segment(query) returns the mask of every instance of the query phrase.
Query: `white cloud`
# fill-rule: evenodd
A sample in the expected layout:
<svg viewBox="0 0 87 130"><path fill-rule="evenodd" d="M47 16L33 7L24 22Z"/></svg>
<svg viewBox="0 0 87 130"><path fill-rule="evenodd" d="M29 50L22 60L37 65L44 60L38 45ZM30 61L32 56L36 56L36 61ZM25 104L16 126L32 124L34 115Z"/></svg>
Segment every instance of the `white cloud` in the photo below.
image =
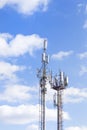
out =
<svg viewBox="0 0 87 130"><path fill-rule="evenodd" d="M85 6L85 11L87 15L87 3Z"/></svg>
<svg viewBox="0 0 87 130"><path fill-rule="evenodd" d="M46 117L48 118L45 118L49 121L56 121L57 117L57 110L55 109L50 109L46 108ZM68 113L63 111L63 119L66 120L70 120L71 119Z"/></svg>
<svg viewBox="0 0 87 130"><path fill-rule="evenodd" d="M68 87L70 88L66 88L62 94L64 95L62 95L63 97L63 102L66 103L80 103L87 100L87 88L80 88ZM53 92L53 89L50 89L50 85L48 85L47 88L46 101L48 102L52 101L50 102L53 102L53 95L56 94L56 99L57 97L57 95L55 89Z"/></svg>
<svg viewBox="0 0 87 130"><path fill-rule="evenodd" d="M28 126L26 130L38 130L38 126L33 124L29 126Z"/></svg>
<svg viewBox="0 0 87 130"><path fill-rule="evenodd" d="M87 58L87 52L82 52L84 53L81 53L78 55L80 58L81 59Z"/></svg>
<svg viewBox="0 0 87 130"><path fill-rule="evenodd" d="M4 106L0 106L0 114L1 112L0 119L1 121L11 124L25 124L35 122L38 120L38 105L24 105L14 106L2 105Z"/></svg>
<svg viewBox="0 0 87 130"><path fill-rule="evenodd" d="M86 17L87 13L87 4L83 3L80 3L77 5L78 9L78 13L81 13L85 15ZM87 29L87 18L84 22L83 27L83 29Z"/></svg>
<svg viewBox="0 0 87 130"><path fill-rule="evenodd" d="M25 69L25 68L26 67L22 66L13 65L10 63L2 61L1 63L0 61L0 79L2 80L7 79L11 79L12 80L17 78L15 73L19 71L21 71Z"/></svg>
<svg viewBox="0 0 87 130"><path fill-rule="evenodd" d="M0 93L0 100L2 101L13 102L11 103L16 102L20 102L18 103L23 102L24 102L29 100L33 98L34 98L34 92L36 91L34 87L27 86L21 85L10 85L5 87L3 92ZM33 95L31 94L33 91Z"/></svg>
<svg viewBox="0 0 87 130"><path fill-rule="evenodd" d="M83 75L86 73L87 73L87 67L85 66L81 66L81 69L79 73L81 77Z"/></svg>
<svg viewBox="0 0 87 130"><path fill-rule="evenodd" d="M12 124L21 124L36 123L39 119L38 120L39 116L39 105L25 105L13 106L4 105L0 106L0 114L1 112L0 116L0 120L7 123ZM49 121L56 121L56 115L57 117L56 110L52 109L50 109L46 107L46 120ZM64 112L64 119L68 119L69 120L70 118L68 114L69 113Z"/></svg>
<svg viewBox="0 0 87 130"><path fill-rule="evenodd" d="M61 51L56 54L53 54L52 57L54 59L61 60L66 57L71 55L73 52L74 51L69 51L63 52L65 51Z"/></svg>
<svg viewBox="0 0 87 130"><path fill-rule="evenodd" d="M86 19L83 25L83 29L87 29L87 19ZM84 11L85 9L84 14L87 15L87 4L84 4Z"/></svg>
<svg viewBox="0 0 87 130"><path fill-rule="evenodd" d="M83 26L84 29L87 29L87 20L86 20Z"/></svg>
<svg viewBox="0 0 87 130"><path fill-rule="evenodd" d="M11 34L7 33L0 33L0 38L2 38L6 40L14 38L13 37Z"/></svg>
<svg viewBox="0 0 87 130"><path fill-rule="evenodd" d="M64 103L79 103L83 101L86 101L87 99L87 88L81 88L70 87L66 88L62 94ZM57 97L56 91L52 89L50 85L49 84L46 86L47 88L46 101L50 103L51 102L53 102L53 97L55 93L56 95L56 99Z"/></svg>
<svg viewBox="0 0 87 130"><path fill-rule="evenodd" d="M74 127L69 127L64 130L87 130L87 127L82 126L84 127L72 126Z"/></svg>
<svg viewBox="0 0 87 130"><path fill-rule="evenodd" d="M21 34L17 34L14 38L11 34L2 33L1 35L0 33L0 56L3 57L17 57L25 54L26 53L30 53L28 54L33 55L33 52L36 50L40 49L42 46L42 44L44 39L39 37L39 36L35 34L31 35L27 35L27 36Z"/></svg>
<svg viewBox="0 0 87 130"><path fill-rule="evenodd" d="M65 103L79 103L87 100L87 88L77 88L69 87L71 88L67 88L64 92L64 97L63 98Z"/></svg>
<svg viewBox="0 0 87 130"><path fill-rule="evenodd" d="M0 0L0 9L4 8L6 6L13 7L14 9L20 13L28 15L30 15L37 11L42 10L43 11L47 10L48 5L50 0L31 0L33 1L29 0L24 0L26 1L22 0Z"/></svg>
<svg viewBox="0 0 87 130"><path fill-rule="evenodd" d="M81 13L84 8L84 4L83 3L79 3L77 6L78 10L78 13Z"/></svg>
<svg viewBox="0 0 87 130"><path fill-rule="evenodd" d="M87 20L85 20L83 27L83 29L87 29Z"/></svg>
<svg viewBox="0 0 87 130"><path fill-rule="evenodd" d="M30 86L18 85L10 85L12 86L8 85L10 86L6 86L4 92L1 92L0 95L0 99L1 101L5 101L13 103L15 102L17 103L21 103L26 102L27 104L30 100L33 101L33 99L36 99L36 95L38 95L37 92L37 88L35 87ZM57 119L56 115L56 111L55 109L51 109L46 107L47 122L48 121L55 121L56 117ZM46 96L46 101L50 101L53 102L53 97L54 91L52 89L48 88L46 89L48 90ZM65 120L69 120L70 118L69 114L68 113L63 111L63 117ZM70 99L68 99L68 102L70 102ZM70 98L69 96L68 98Z"/></svg>
<svg viewBox="0 0 87 130"><path fill-rule="evenodd" d="M54 92L53 88L52 90L50 84L47 84L46 88L47 88L46 101L49 101L47 102L51 101L52 103L53 100L53 96Z"/></svg>

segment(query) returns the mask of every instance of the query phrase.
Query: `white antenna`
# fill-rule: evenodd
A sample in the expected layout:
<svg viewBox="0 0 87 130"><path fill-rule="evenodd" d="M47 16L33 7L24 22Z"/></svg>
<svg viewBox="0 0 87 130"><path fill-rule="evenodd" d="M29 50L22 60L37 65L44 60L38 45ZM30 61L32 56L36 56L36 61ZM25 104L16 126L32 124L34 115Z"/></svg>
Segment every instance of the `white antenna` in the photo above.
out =
<svg viewBox="0 0 87 130"><path fill-rule="evenodd" d="M49 55L47 55L46 58L46 62L49 63Z"/></svg>
<svg viewBox="0 0 87 130"><path fill-rule="evenodd" d="M48 56L46 52L47 46L47 40L44 40L44 46L43 51L44 49L42 56L42 62L44 62L46 64L50 63L49 62L49 54Z"/></svg>
<svg viewBox="0 0 87 130"><path fill-rule="evenodd" d="M42 62L46 62L46 54L47 53L43 52L42 57Z"/></svg>
<svg viewBox="0 0 87 130"><path fill-rule="evenodd" d="M60 72L60 80L62 84L64 81L64 73L62 72Z"/></svg>

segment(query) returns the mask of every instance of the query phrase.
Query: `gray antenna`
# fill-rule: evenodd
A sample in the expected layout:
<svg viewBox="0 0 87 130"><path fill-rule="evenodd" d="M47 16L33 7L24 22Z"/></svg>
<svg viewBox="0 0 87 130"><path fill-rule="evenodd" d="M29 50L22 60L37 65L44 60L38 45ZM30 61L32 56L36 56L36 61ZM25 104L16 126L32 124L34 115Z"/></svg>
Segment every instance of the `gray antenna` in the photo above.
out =
<svg viewBox="0 0 87 130"><path fill-rule="evenodd" d="M53 96L54 107L57 106L56 95L57 97L56 92Z"/></svg>
<svg viewBox="0 0 87 130"><path fill-rule="evenodd" d="M47 48L47 40L45 38L44 43L44 50L48 49Z"/></svg>

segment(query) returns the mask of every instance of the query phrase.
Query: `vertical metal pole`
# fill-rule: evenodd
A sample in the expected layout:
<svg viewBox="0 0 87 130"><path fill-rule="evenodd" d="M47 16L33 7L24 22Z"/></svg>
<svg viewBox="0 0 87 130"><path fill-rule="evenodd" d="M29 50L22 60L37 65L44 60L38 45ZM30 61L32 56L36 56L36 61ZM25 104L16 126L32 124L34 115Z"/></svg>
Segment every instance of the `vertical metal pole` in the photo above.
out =
<svg viewBox="0 0 87 130"><path fill-rule="evenodd" d="M62 108L63 110L62 105L62 89L60 92L60 117L61 115L60 120L60 129L63 130L63 129L62 122L63 124L62 117Z"/></svg>
<svg viewBox="0 0 87 130"><path fill-rule="evenodd" d="M57 90L57 130L62 130L63 129L62 126L62 90Z"/></svg>
<svg viewBox="0 0 87 130"><path fill-rule="evenodd" d="M42 102L41 95L41 88L39 88L39 129L37 130L41 130L41 100Z"/></svg>
<svg viewBox="0 0 87 130"><path fill-rule="evenodd" d="M49 62L49 58L47 54L46 53L47 43L45 39L44 41L44 45L42 57L42 66L40 70L38 72L38 76L40 79L40 89L41 87L40 91L41 89L40 93L41 91L41 96L40 105L41 105L39 110L41 110L41 114L40 112L41 116L38 117L40 117L39 122L40 122L41 130L45 130L45 126L46 128L45 123L45 101L46 87L47 74L46 67L48 66L46 66Z"/></svg>
<svg viewBox="0 0 87 130"><path fill-rule="evenodd" d="M43 130L45 130L45 91L44 89L43 96ZM44 88L45 90L45 85Z"/></svg>
<svg viewBox="0 0 87 130"><path fill-rule="evenodd" d="M63 126L62 126L62 92L68 84L68 78L64 76L63 72L60 72L60 75L59 75L60 76L58 80L56 77L54 77L54 81L53 81L53 84L52 84L53 86L52 86L54 90L56 90L57 91L57 103L56 103L56 106L57 106L57 130L63 130ZM55 101L55 100L54 101ZM54 102L55 103L55 102Z"/></svg>
<svg viewBox="0 0 87 130"><path fill-rule="evenodd" d="M57 90L57 130L59 130L59 90Z"/></svg>
<svg viewBox="0 0 87 130"><path fill-rule="evenodd" d="M43 130L42 125L43 127L43 121L42 123L43 119L43 99L42 88L41 89L41 130Z"/></svg>
<svg viewBox="0 0 87 130"><path fill-rule="evenodd" d="M43 61L43 65L42 76L42 81L41 94L41 130L45 130L45 100L46 88L45 89L46 81L46 61ZM44 53L46 53L45 50L44 48Z"/></svg>
<svg viewBox="0 0 87 130"><path fill-rule="evenodd" d="M45 130L45 88L46 87L42 86L41 91L41 130Z"/></svg>
<svg viewBox="0 0 87 130"><path fill-rule="evenodd" d="M46 65L44 61L43 74L44 83L43 88L43 130L45 130L45 92L46 94L45 85L46 80L45 82L46 78L45 80L46 76ZM45 53L45 50L44 51Z"/></svg>

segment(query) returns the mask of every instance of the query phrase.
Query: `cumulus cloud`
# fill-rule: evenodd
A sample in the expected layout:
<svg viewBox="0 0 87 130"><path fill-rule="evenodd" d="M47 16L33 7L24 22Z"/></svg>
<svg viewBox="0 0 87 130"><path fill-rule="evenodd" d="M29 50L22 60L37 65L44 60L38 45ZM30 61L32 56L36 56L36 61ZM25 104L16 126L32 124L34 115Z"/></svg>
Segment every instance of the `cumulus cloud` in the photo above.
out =
<svg viewBox="0 0 87 130"><path fill-rule="evenodd" d="M13 37L11 34L7 33L0 33L0 38L2 38L6 40L12 39Z"/></svg>
<svg viewBox="0 0 87 130"><path fill-rule="evenodd" d="M3 57L17 57L25 54L26 53L30 53L28 54L33 55L33 52L36 50L40 49L42 47L43 39L44 38L40 38L39 35L34 34L25 36L26 35L18 34L14 37L10 34L6 33L2 33L1 35L0 33L0 56Z"/></svg>
<svg viewBox="0 0 87 130"><path fill-rule="evenodd" d="M78 54L79 58L82 59L87 58L87 52L83 52L83 53Z"/></svg>
<svg viewBox="0 0 87 130"><path fill-rule="evenodd" d="M0 116L0 120L6 122L6 123L15 124L25 124L35 122L38 120L38 105L22 105L16 106L2 105L4 106L0 106L0 111L2 114Z"/></svg>
<svg viewBox="0 0 87 130"><path fill-rule="evenodd" d="M68 56L70 56L73 52L74 51L69 51L63 52L65 51L61 51L56 54L53 54L52 56L52 60L53 59L61 60Z"/></svg>
<svg viewBox="0 0 87 130"><path fill-rule="evenodd" d="M87 29L87 19L86 19L83 25L83 29ZM84 12L86 16L87 14L87 4L84 4L84 9L85 11Z"/></svg>
<svg viewBox="0 0 87 130"><path fill-rule="evenodd" d="M81 76L87 73L87 67L85 66L81 66L81 69L79 73L80 75Z"/></svg>
<svg viewBox="0 0 87 130"><path fill-rule="evenodd" d="M57 113L55 109L52 109L46 108L46 117L47 121L56 121L57 117ZM68 113L63 111L63 119L66 120L70 120L71 119Z"/></svg>
<svg viewBox="0 0 87 130"><path fill-rule="evenodd" d="M50 0L31 0L33 1L29 0L24 0L26 1L22 0L0 0L0 9L4 8L6 6L11 7L20 13L28 15L30 15L37 11L42 10L42 11L46 11Z"/></svg>
<svg viewBox="0 0 87 130"><path fill-rule="evenodd" d="M75 103L73 104L78 103L79 103L87 101L87 88L83 88L69 87L70 88L66 88L64 91L63 93L62 91L63 102L66 103ZM51 89L49 84L48 83L47 88L46 100L48 103L53 102L53 97L55 94L56 98L56 102L57 100L57 94L55 90L53 92L53 89Z"/></svg>
<svg viewBox="0 0 87 130"><path fill-rule="evenodd" d="M26 130L38 130L38 125L32 124L33 125L29 125Z"/></svg>
<svg viewBox="0 0 87 130"><path fill-rule="evenodd" d="M23 85L19 85L15 84L17 85L9 85L5 87L3 92L0 93L0 99L1 101L5 101L13 103L14 102L18 102L18 103L27 101L33 98L34 98L34 92L36 92L35 88L33 87ZM33 91L33 95L31 94Z"/></svg>
<svg viewBox="0 0 87 130"><path fill-rule="evenodd" d="M39 119L38 120L39 116L39 107L38 103L37 105L23 105L23 104L18 106L14 106L4 105L0 106L0 114L1 112L0 116L0 120L7 123L14 124L23 124L34 123L38 121ZM56 121L56 115L57 117L56 110L52 109L50 109L46 107L46 120L49 121ZM70 118L67 112L64 112L64 119L70 119Z"/></svg>
<svg viewBox="0 0 87 130"><path fill-rule="evenodd" d="M81 13L84 9L85 8L83 3L79 3L78 5L77 3L78 13Z"/></svg>
<svg viewBox="0 0 87 130"><path fill-rule="evenodd" d="M87 20L84 22L83 29L87 29Z"/></svg>
<svg viewBox="0 0 87 130"><path fill-rule="evenodd" d="M62 94L64 103L80 103L87 100L87 88L82 88L68 87L70 88L66 88ZM46 100L47 102L51 102L49 101L53 102L53 96L55 93L57 99L57 95L55 89L53 92L53 89L50 89L50 85L48 85L47 88L48 92L47 90Z"/></svg>
<svg viewBox="0 0 87 130"><path fill-rule="evenodd" d="M71 88L67 88L64 93L64 97L62 98L64 98L64 102L67 103L79 103L87 100L87 88L77 88L69 87Z"/></svg>
<svg viewBox="0 0 87 130"><path fill-rule="evenodd" d="M83 127L75 126L71 126L73 127L69 127L64 130L87 130L87 127L81 126Z"/></svg>
<svg viewBox="0 0 87 130"><path fill-rule="evenodd" d="M19 71L21 71L25 69L25 67L23 66L12 65L12 64L7 62L1 61L0 64L0 79L3 80L8 79L12 79L10 80L16 79L16 74L15 73Z"/></svg>

